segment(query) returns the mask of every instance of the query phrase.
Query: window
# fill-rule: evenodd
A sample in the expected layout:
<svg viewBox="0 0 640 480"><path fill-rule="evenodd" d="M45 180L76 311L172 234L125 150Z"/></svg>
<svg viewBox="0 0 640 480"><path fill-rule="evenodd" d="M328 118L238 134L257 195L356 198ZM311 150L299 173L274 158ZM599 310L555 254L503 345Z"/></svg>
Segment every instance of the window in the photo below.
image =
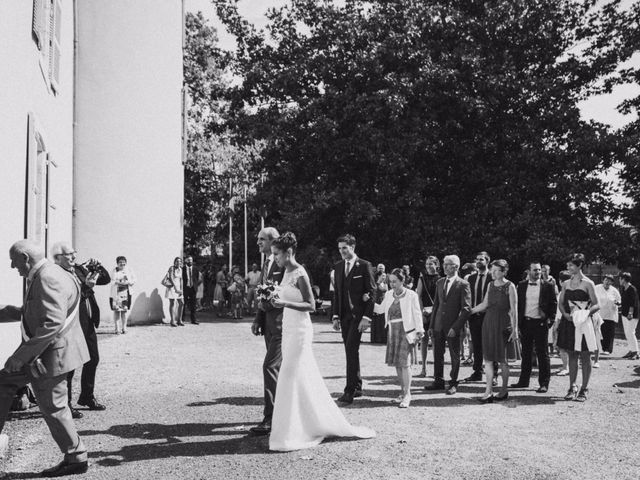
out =
<svg viewBox="0 0 640 480"><path fill-rule="evenodd" d="M61 50L60 46L61 32L61 24L62 10L60 0L51 0L50 32L49 78L53 89L55 92L59 92L60 70L60 58Z"/></svg>

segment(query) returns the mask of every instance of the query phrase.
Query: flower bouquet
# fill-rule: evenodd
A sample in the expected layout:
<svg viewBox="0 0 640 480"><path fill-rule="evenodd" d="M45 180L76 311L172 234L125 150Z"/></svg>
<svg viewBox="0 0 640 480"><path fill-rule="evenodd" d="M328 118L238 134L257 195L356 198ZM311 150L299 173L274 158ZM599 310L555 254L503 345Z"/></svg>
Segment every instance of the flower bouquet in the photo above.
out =
<svg viewBox="0 0 640 480"><path fill-rule="evenodd" d="M271 304L271 300L277 297L279 293L280 289L279 285L270 280L269 280L262 284L259 284L256 288L256 297L259 303L259 308L264 311L274 310L272 309L276 308Z"/></svg>

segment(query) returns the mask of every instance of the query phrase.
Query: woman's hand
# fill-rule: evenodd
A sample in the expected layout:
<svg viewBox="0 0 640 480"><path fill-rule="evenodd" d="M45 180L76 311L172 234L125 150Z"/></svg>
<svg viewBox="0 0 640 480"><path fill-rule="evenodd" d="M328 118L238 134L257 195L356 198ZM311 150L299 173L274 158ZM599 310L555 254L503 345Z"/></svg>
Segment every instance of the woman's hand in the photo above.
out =
<svg viewBox="0 0 640 480"><path fill-rule="evenodd" d="M508 342L516 341L518 338L517 332L514 330L509 337Z"/></svg>
<svg viewBox="0 0 640 480"><path fill-rule="evenodd" d="M370 296L368 293L364 293L362 299L363 297L363 302L368 302L371 297Z"/></svg>
<svg viewBox="0 0 640 480"><path fill-rule="evenodd" d="M183 294L182 290L180 290L176 289L176 294L181 295Z"/></svg>
<svg viewBox="0 0 640 480"><path fill-rule="evenodd" d="M271 299L271 305L276 308L283 308L286 306L285 302L280 299L280 298L276 296Z"/></svg>
<svg viewBox="0 0 640 480"><path fill-rule="evenodd" d="M420 340L425 337L424 332L416 332L416 341L420 341Z"/></svg>

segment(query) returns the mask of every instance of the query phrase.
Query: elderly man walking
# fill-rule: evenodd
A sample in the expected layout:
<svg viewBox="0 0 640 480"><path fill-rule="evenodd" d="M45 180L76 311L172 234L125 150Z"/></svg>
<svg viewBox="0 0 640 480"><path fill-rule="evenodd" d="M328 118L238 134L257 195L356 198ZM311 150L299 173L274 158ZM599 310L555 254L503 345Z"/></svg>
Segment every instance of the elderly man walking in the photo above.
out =
<svg viewBox="0 0 640 480"><path fill-rule="evenodd" d="M22 240L15 243L10 250L11 267L17 269L20 275L27 279L28 284L22 309L10 305L0 310L0 321L6 321L22 319L23 341L16 351L10 356L0 374L0 433L3 427L16 391L28 383L32 384L39 407L55 441L64 455L63 461L54 467L41 472L44 477L56 477L87 472L87 451L75 427L68 404L66 379L67 373L80 367L90 358L78 318L80 299L80 287L71 276L60 267L47 260L41 247L27 240Z"/></svg>

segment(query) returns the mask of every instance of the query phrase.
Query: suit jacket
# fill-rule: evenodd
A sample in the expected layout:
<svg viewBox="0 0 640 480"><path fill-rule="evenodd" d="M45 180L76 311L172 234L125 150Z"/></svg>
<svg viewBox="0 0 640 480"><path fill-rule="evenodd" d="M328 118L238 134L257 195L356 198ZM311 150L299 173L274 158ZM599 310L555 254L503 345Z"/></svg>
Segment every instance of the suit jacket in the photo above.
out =
<svg viewBox="0 0 640 480"><path fill-rule="evenodd" d="M474 273L469 276L467 280L470 286L471 292L471 305L473 306L477 305L483 301L487 291L488 287L492 280L489 270L487 270L482 280L483 281L482 290L481 288L482 296L480 299L476 299L476 283L479 275L478 272Z"/></svg>
<svg viewBox="0 0 640 480"><path fill-rule="evenodd" d="M557 309L557 299L554 286L552 283L540 280L540 285L539 308L546 316L546 320L548 325L552 324L555 320ZM518 298L518 323L520 324L525 321L526 301L526 293L528 288L529 280L525 280L520 282L519 283L517 288Z"/></svg>
<svg viewBox="0 0 640 480"><path fill-rule="evenodd" d="M194 265L192 265L192 288L196 291L198 286L201 281L201 273L199 269ZM183 284L184 288L188 288L187 285L187 265L183 265L182 272Z"/></svg>
<svg viewBox="0 0 640 480"><path fill-rule="evenodd" d="M444 292L444 287L447 277L440 278L436 285L436 297L434 301L433 311L431 316L429 328L435 331L441 331L448 332L451 328L458 334L469 316L471 308L471 294L469 282L457 276L449 289L448 295Z"/></svg>
<svg viewBox="0 0 640 480"><path fill-rule="evenodd" d="M255 321L261 328L264 332L267 328L272 334L277 333L281 333L282 329L282 321L283 309L274 307L270 304L260 304L256 316ZM276 261L272 260L267 273L265 281L271 281L277 285L281 284L284 273L284 267L279 267Z"/></svg>
<svg viewBox="0 0 640 480"><path fill-rule="evenodd" d="M82 303L80 307L80 319L81 325L87 326L93 324L95 328L98 328L100 323L100 311L92 288L85 284L85 280L90 273L87 268L81 265L74 265L75 273L81 285L81 299ZM101 264L98 268L99 277L96 280L96 285L108 285L111 281L111 276Z"/></svg>
<svg viewBox="0 0 640 480"><path fill-rule="evenodd" d="M371 318L373 313L376 285L372 265L367 261L357 257L348 275L345 279L345 261L341 260L334 265L335 277L335 286L332 305L333 315L337 315L341 320L349 313L358 323L364 316ZM348 311L343 311L343 299L348 306ZM365 294L369 295L369 301L362 300Z"/></svg>
<svg viewBox="0 0 640 480"><path fill-rule="evenodd" d="M71 274L52 262L47 261L38 267L28 288L23 307L23 323L29 340L23 340L13 356L27 364L39 357L47 370L46 376L51 377L61 375L80 367L90 359L85 339L78 318L79 312L72 320L70 325L62 331L66 319L74 310L80 299L80 287Z"/></svg>

